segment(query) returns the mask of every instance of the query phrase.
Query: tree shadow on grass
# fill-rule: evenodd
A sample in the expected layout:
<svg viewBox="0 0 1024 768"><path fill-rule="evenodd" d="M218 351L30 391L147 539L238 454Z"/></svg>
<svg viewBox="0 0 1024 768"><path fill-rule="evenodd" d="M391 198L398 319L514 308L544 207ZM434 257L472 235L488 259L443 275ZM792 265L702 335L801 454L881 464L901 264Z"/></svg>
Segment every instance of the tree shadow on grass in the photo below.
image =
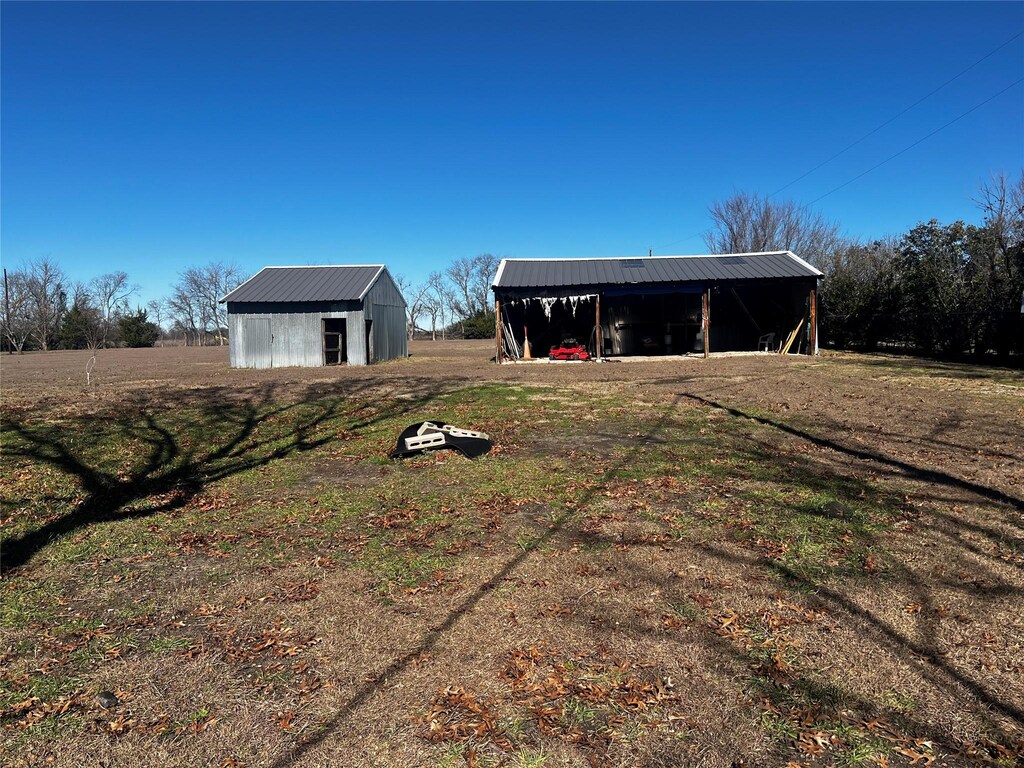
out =
<svg viewBox="0 0 1024 768"><path fill-rule="evenodd" d="M944 471L917 466L908 462L888 456L878 451L852 447L789 425L783 422L750 413L692 393L684 393L682 396L702 405L723 410L735 417L764 425L819 446L845 454L857 460L875 462L897 471L915 480L963 490L992 501L1007 505L1018 511L1024 511L1024 500L990 487L954 476Z"/></svg>
<svg viewBox="0 0 1024 768"><path fill-rule="evenodd" d="M387 668L373 679L360 686L332 717L324 722L318 732L281 755L271 764L270 768L282 768L292 764L308 751L324 741L327 737L342 727L349 717L392 678L435 649L439 642L489 594L497 588L525 561L565 531L566 527L576 516L576 509L585 507L597 497L606 482L632 463L636 453L645 444L655 440L666 426L678 403L678 398L667 407L659 420L635 445L634 450L621 458L602 474L601 481L588 490L574 507L566 510L554 518L546 531L521 549L448 613L444 620L429 630L415 648L395 658Z"/></svg>
<svg viewBox="0 0 1024 768"><path fill-rule="evenodd" d="M938 625L930 609L917 619L917 638L902 632L874 612L860 606L842 592L785 564L755 555L739 556L711 544L696 545L707 557L760 571L763 577L812 596L809 601L843 617L874 644L910 665L934 686L956 698L959 691L972 701L971 713L1008 741L1011 737L990 714L995 712L1019 726L1024 725L1024 712L1016 705L945 658L937 640ZM672 443L666 429L678 405L687 396L718 408L723 406L691 395L678 395L650 429L632 441L632 449L608 465L574 507L557 516L544 533L519 550L453 608L442 621L429 629L414 649L395 657L382 673L358 687L334 715L324 722L321 730L283 753L271 764L275 768L291 765L343 727L353 714L388 683L442 643L447 635L527 560L557 537L567 536L574 541L618 548L662 546L649 540L605 537L581 528L579 518L619 474L640 459L643 449ZM753 458L768 463L779 479L813 492L836 492L851 505L862 503L866 494L879 493L874 484L851 477L838 466L794 467L791 460L766 445L746 446ZM887 463L913 477L971 491L987 499L1012 506L1021 503L1012 497L942 473L926 470L865 450L849 449L790 427L727 408L734 415L776 427L792 437L823 444L858 461ZM798 674L784 686L770 686L764 694L777 699L795 698L836 708L838 702L825 701L839 692L843 704L865 717L899 714L863 697L823 683L814 676ZM925 737L954 752L962 746L925 720L900 714L899 720L910 734ZM892 574L929 609L934 601L927 585L908 568L896 568ZM745 663L749 661L747 653L709 631L707 642L718 652ZM646 572L639 565L635 575L648 583L644 595L655 589L669 589L669 574ZM1020 588L1008 583L989 592L988 598L1021 593ZM978 533L996 537L996 532L980 527ZM847 575L854 580L869 578L867 574ZM862 543L870 543L874 534L867 533ZM989 553L979 550L974 554L991 557ZM618 627L608 633L630 631Z"/></svg>
<svg viewBox="0 0 1024 768"><path fill-rule="evenodd" d="M940 641L939 604L932 587L957 588L940 579L924 580L908 563L891 562L883 573L873 574L845 567L834 573L809 573L782 557L758 553L760 541L737 541L741 552L698 536L677 542L646 536L614 536L589 528L575 530L571 540L590 549L613 546L622 551L688 550L700 556L695 562L718 566L738 579L773 583L792 591L793 598L838 620L845 630L856 635L866 650L876 649L913 669L930 686L962 704L1003 745L1012 745L1024 726L1024 710L1002 688L970 673L969 667L947 654ZM925 717L914 717L851 691L845 676L833 681L813 669L797 667L776 680L771 671L751 673L747 685L774 704L815 709L818 721L848 721L864 723L876 718L894 721L905 736L927 740L955 755L974 747L961 742ZM812 493L826 490L851 506L867 502L883 507L890 499L873 484L842 474L823 462L792 467L784 456L763 454L761 448L748 445L744 449L768 467L775 480ZM667 604L689 602L671 569L659 570L649 565L651 554L631 558L627 569L639 595L660 594ZM1024 595L1024 587L1007 572L1013 564L996 561L988 551L967 546L968 551L982 561L969 563L977 570L987 560L996 569L987 574L993 585L972 596L975 617L985 617L987 602ZM886 617L884 608L893 608L891 598L876 607L863 605L844 592L843 584L859 587L872 584L880 592L905 591L919 606L912 631L906 631ZM667 640L669 632L636 626L635 616L610 616L598 608L593 614L569 617L585 631L603 631L611 642L616 635ZM715 633L711 621L695 627L696 641L718 656L756 670L761 661L755 645L748 650ZM968 543L939 526L919 520L920 533L929 541L947 539L944 545L952 554ZM878 531L867 529L855 535L856 545L872 547L886 543ZM783 539L785 511L779 510L778 529L767 537ZM743 497L743 491L731 488L733 496Z"/></svg>
<svg viewBox="0 0 1024 768"><path fill-rule="evenodd" d="M84 498L69 511L22 534L0 540L0 574L6 574L29 563L45 547L76 532L101 523L147 517L182 508L210 484L291 456L316 449L334 440L337 430L326 431L330 426L356 433L381 422L418 409L438 394L436 382L423 380L407 382L404 398L378 398L371 382L346 382L326 397L320 384L309 387L304 395L289 390L286 403L279 402L280 387L268 384L240 396L236 390L204 389L200 394L186 392L161 395L156 405L143 399L128 403L117 413L92 417L100 422L58 426L7 419L2 432L5 454L55 469L77 481ZM90 430L96 429L97 439L113 441L105 455L115 456L138 451L138 457L128 469L103 467L101 460L85 458L89 451L73 447L73 443L89 448Z"/></svg>

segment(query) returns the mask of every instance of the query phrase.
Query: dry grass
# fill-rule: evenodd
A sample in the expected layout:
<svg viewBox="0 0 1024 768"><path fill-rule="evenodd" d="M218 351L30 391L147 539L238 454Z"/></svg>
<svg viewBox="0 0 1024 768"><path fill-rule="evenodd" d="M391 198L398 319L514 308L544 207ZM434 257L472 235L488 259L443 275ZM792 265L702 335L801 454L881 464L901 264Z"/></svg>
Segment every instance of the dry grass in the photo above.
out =
<svg viewBox="0 0 1024 768"><path fill-rule="evenodd" d="M411 359L367 369L231 371L223 349L103 352L98 386L86 390L73 352L4 359L0 664L3 749L14 765L78 765L85 753L101 765L506 765L510 766L665 765L1017 765L1024 753L1024 532L1024 376L1008 371L845 354L813 360L764 357L574 366L488 366L486 343L419 343ZM474 463L451 453L392 463L385 456L401 426L431 416L493 434L497 450ZM94 700L100 690L115 691L121 704L106 712Z"/></svg>

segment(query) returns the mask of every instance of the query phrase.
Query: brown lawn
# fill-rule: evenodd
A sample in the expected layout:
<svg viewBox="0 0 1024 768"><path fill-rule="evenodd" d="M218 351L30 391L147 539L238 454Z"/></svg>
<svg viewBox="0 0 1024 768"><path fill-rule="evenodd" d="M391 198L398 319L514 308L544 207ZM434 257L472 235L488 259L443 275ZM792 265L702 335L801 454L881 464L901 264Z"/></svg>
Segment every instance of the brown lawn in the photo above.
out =
<svg viewBox="0 0 1024 768"><path fill-rule="evenodd" d="M597 364L493 366L487 342L417 342L411 359L365 368L231 371L224 348L100 351L91 386L85 384L86 352L32 354L1 359L3 430L0 470L0 750L11 765L336 766L905 766L1020 765L1024 751L1024 375L1011 371L878 356L733 357ZM429 417L490 432L496 449L476 462L446 451L396 462L386 456L403 426ZM104 709L96 695L109 690L118 702Z"/></svg>

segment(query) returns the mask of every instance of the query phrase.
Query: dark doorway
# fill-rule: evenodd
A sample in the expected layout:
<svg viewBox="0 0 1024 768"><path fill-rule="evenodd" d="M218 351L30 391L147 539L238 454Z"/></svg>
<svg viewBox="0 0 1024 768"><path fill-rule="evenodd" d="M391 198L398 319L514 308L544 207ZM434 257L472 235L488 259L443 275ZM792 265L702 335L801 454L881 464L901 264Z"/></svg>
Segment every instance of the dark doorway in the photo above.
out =
<svg viewBox="0 0 1024 768"><path fill-rule="evenodd" d="M367 364L372 364L375 360L372 330L372 320L366 320L365 323Z"/></svg>
<svg viewBox="0 0 1024 768"><path fill-rule="evenodd" d="M346 319L323 319L323 349L325 365L337 365L347 362Z"/></svg>

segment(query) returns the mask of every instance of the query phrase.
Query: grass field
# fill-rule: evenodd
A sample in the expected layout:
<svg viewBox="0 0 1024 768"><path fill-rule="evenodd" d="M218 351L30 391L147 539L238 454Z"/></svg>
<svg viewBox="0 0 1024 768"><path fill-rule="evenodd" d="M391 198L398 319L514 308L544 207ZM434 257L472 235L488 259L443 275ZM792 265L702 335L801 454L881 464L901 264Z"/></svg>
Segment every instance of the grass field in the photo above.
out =
<svg viewBox="0 0 1024 768"><path fill-rule="evenodd" d="M101 351L92 386L85 383L86 354L58 353L3 357L0 583L0 750L11 765L266 766L1016 766L1024 759L1024 380L1019 372L878 356L750 357L577 365L493 366L487 342L419 342L412 358L362 369L234 371L223 348ZM475 462L448 451L395 462L386 457L402 427L431 417L491 433L496 449ZM98 705L101 690L117 694L115 708Z"/></svg>

